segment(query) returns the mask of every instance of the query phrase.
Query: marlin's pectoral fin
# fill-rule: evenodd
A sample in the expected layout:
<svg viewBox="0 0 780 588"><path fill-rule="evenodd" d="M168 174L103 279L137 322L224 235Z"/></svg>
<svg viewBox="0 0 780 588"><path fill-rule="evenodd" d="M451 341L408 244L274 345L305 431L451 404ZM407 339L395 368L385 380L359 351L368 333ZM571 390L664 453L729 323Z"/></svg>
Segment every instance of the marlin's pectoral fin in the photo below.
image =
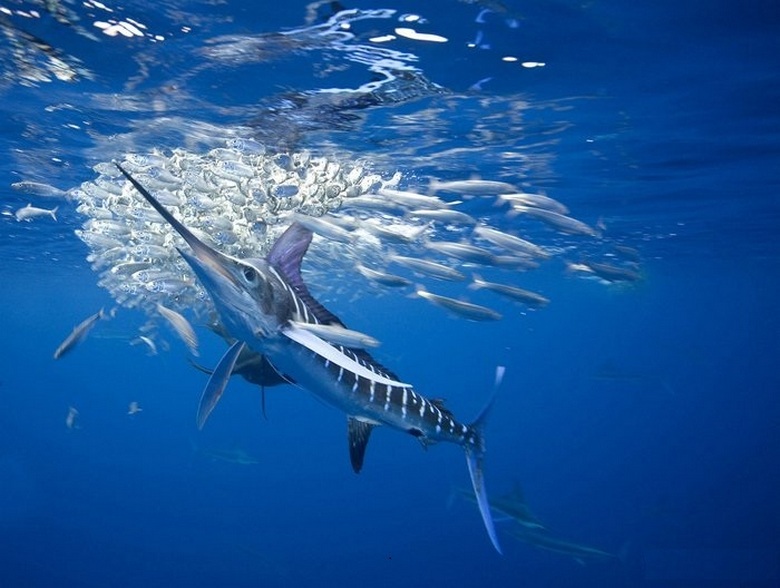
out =
<svg viewBox="0 0 780 588"><path fill-rule="evenodd" d="M199 405L197 415L197 425L199 430L202 429L206 421L221 397L234 368L237 359L244 347L244 342L238 340L230 347L220 360L218 364L213 371L202 394Z"/></svg>
<svg viewBox="0 0 780 588"><path fill-rule="evenodd" d="M333 364L351 372L357 376L379 384L402 388L411 388L409 384L403 383L371 370L351 357L345 354L342 349L335 347L312 332L298 327L291 323L280 332L291 340L316 353Z"/></svg>
<svg viewBox="0 0 780 588"><path fill-rule="evenodd" d="M353 469L358 474L362 468L367 444L372 430L375 425L374 424L359 420L353 417L348 417L348 433L350 458Z"/></svg>

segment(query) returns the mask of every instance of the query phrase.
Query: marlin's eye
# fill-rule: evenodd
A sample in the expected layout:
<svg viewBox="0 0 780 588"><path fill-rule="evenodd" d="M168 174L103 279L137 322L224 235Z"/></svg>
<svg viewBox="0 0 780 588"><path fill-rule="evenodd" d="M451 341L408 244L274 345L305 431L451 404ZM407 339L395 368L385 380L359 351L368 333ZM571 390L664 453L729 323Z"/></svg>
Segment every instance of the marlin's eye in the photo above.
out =
<svg viewBox="0 0 780 588"><path fill-rule="evenodd" d="M248 282L253 283L256 281L257 273L252 267L246 266L243 269L243 273L244 277Z"/></svg>

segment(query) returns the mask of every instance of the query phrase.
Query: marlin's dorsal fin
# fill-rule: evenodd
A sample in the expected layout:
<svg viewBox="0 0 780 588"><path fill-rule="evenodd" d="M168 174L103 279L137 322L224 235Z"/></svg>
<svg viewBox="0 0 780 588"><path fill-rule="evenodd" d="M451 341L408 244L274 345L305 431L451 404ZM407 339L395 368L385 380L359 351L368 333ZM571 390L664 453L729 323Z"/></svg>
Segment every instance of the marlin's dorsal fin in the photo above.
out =
<svg viewBox="0 0 780 588"><path fill-rule="evenodd" d="M352 417L348 417L348 435L350 456L351 464L355 473L359 473L362 468L366 449L370 434L375 425Z"/></svg>
<svg viewBox="0 0 780 588"><path fill-rule="evenodd" d="M312 231L297 222L293 222L275 242L266 259L294 290L304 302L320 323L344 326L340 319L329 311L312 296L304 282L301 275L301 266L303 258L311 242L313 235Z"/></svg>
<svg viewBox="0 0 780 588"><path fill-rule="evenodd" d="M446 407L444 398L435 398L428 400L442 412L444 416L454 416L452 412Z"/></svg>

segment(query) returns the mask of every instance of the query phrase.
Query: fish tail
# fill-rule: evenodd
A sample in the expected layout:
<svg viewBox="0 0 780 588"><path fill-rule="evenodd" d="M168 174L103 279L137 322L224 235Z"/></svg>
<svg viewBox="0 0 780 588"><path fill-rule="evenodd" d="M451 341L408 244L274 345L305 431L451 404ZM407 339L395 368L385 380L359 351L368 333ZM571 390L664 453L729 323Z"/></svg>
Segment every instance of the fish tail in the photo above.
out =
<svg viewBox="0 0 780 588"><path fill-rule="evenodd" d="M478 290L484 287L484 280L479 274L475 273L472 276L472 281L467 287L468 289L473 290Z"/></svg>
<svg viewBox="0 0 780 588"><path fill-rule="evenodd" d="M506 214L507 218L512 219L528 211L528 207L521 205L513 204Z"/></svg>
<svg viewBox="0 0 780 588"><path fill-rule="evenodd" d="M489 401L474 421L470 426L471 435L465 447L466 459L477 503L488 535L495 549L502 554L491 513L483 476L483 464L485 452L485 446L483 432L487 416L493 404L505 370L504 366L497 366L493 393Z"/></svg>
<svg viewBox="0 0 780 588"><path fill-rule="evenodd" d="M58 205L51 210L49 211L53 220L57 221L57 218L56 213L59 207Z"/></svg>

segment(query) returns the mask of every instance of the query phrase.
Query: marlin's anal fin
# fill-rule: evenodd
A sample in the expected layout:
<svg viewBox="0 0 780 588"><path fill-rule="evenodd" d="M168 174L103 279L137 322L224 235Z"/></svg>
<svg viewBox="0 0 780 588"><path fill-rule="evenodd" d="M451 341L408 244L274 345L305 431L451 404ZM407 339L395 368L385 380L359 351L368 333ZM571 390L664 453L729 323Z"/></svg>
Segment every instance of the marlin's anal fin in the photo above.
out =
<svg viewBox="0 0 780 588"><path fill-rule="evenodd" d="M375 425L352 417L348 417L348 434L350 458L353 469L355 473L359 473L362 468L367 444L372 430Z"/></svg>
<svg viewBox="0 0 780 588"><path fill-rule="evenodd" d="M220 360L218 364L213 371L202 394L199 405L197 415L197 425L199 430L202 429L206 421L220 399L223 393L228 381L231 376L238 357L244 347L244 342L240 341L236 341L227 351Z"/></svg>

